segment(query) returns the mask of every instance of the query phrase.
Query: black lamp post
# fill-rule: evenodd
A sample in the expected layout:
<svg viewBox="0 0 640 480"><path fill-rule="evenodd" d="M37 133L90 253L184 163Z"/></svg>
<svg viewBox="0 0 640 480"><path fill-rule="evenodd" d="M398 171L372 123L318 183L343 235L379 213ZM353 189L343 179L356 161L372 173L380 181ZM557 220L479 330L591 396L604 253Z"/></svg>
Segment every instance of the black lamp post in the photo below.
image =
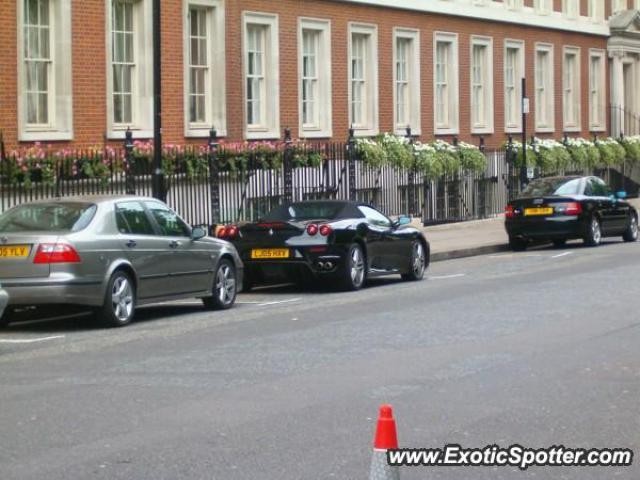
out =
<svg viewBox="0 0 640 480"><path fill-rule="evenodd" d="M161 79L161 0L153 0L153 72L154 94L154 153L153 164L152 189L154 198L165 200L164 181L162 167L162 109L161 96L162 92Z"/></svg>

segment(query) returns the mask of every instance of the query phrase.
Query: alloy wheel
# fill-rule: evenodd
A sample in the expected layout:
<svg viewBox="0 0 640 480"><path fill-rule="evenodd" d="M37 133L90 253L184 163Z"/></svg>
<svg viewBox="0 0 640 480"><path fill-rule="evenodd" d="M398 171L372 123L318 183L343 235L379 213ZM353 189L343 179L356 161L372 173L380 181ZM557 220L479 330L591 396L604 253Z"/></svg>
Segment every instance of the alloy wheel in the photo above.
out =
<svg viewBox="0 0 640 480"><path fill-rule="evenodd" d="M630 228L631 238L635 241L638 237L638 222L636 217L632 215L631 219Z"/></svg>
<svg viewBox="0 0 640 480"><path fill-rule="evenodd" d="M351 252L351 258L350 273L352 282L355 287L359 287L364 282L365 267L363 255L361 249L358 247L354 247Z"/></svg>
<svg viewBox="0 0 640 480"><path fill-rule="evenodd" d="M414 246L413 259L413 271L415 276L420 277L424 274L425 262L424 248L420 242L416 242Z"/></svg>
<svg viewBox="0 0 640 480"><path fill-rule="evenodd" d="M229 305L234 301L236 289L236 281L234 273L231 266L225 263L219 267L216 277L216 283L215 292L222 305Z"/></svg>
<svg viewBox="0 0 640 480"><path fill-rule="evenodd" d="M113 283L111 295L111 300L114 316L121 322L127 322L132 315L134 307L133 290L132 286L128 278L124 276L118 276Z"/></svg>
<svg viewBox="0 0 640 480"><path fill-rule="evenodd" d="M593 244L596 245L600 244L602 238L602 234L601 230L600 223L597 219L593 218L591 225L591 228Z"/></svg>

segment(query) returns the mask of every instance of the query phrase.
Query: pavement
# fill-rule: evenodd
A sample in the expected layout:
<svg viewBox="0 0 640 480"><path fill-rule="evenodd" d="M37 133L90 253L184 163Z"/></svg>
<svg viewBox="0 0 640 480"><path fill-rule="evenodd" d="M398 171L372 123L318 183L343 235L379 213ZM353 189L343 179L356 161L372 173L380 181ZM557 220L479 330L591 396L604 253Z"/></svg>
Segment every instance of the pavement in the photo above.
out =
<svg viewBox="0 0 640 480"><path fill-rule="evenodd" d="M206 312L198 302L188 301L142 308L135 323L125 329L103 330L80 318L12 326L0 333L0 475L3 480L353 480L367 478L379 404L393 404L401 447L438 449L449 443L470 447L521 445L536 448L558 445L583 448L624 447L640 451L638 400L640 393L640 324L638 315L640 243L627 244L615 238L594 249L572 241L564 249L544 248L522 253L502 253L433 263L423 282L402 282L399 278L375 279L365 290L349 293L281 286L239 295L237 307L225 312ZM604 468L538 467L522 472L510 467L401 468L401 479L488 480L591 480L640 478L640 464Z"/></svg>
<svg viewBox="0 0 640 480"><path fill-rule="evenodd" d="M418 221L413 224L422 229L430 243L431 249L431 261L433 262L508 251L508 240L504 225L504 216L500 215L495 218L427 227L421 227ZM640 210L640 199L630 199L629 201L636 209Z"/></svg>

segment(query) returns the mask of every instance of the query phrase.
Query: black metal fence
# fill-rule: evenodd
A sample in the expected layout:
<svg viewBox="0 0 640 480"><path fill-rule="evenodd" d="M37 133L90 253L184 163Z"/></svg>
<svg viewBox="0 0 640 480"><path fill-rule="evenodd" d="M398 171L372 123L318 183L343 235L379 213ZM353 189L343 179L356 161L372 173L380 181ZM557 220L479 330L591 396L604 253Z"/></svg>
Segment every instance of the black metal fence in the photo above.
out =
<svg viewBox="0 0 640 480"><path fill-rule="evenodd" d="M407 214L420 217L426 225L487 218L500 214L510 199L517 195L520 181L513 150L484 151L487 159L485 171L477 173L459 172L434 180L425 177L422 172L412 168L404 169L388 164L373 166L360 160L353 135L348 143L301 143L292 141L287 131L283 142L234 145L219 144L213 130L208 145L186 147L167 147L163 153L164 200L192 224L217 224L256 220L281 202L314 199L352 199L373 204L389 215ZM152 195L152 167L149 152L136 146L129 134L124 149L109 148L51 155L37 148L22 157L2 154L0 165L0 212L26 201L58 197L74 197L84 195L119 195L123 194ZM611 170L598 172L612 182L623 181L624 177Z"/></svg>

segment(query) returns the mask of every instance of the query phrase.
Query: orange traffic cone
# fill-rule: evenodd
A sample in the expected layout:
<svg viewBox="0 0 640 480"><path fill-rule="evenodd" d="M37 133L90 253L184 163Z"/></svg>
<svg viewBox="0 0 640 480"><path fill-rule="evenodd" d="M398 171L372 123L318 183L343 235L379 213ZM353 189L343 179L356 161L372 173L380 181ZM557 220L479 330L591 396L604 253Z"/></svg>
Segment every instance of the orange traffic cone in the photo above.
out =
<svg viewBox="0 0 640 480"><path fill-rule="evenodd" d="M398 449L398 444L396 426L391 405L381 405L380 412L376 432L369 480L399 480L399 468L390 466L387 460L387 450L392 449Z"/></svg>

